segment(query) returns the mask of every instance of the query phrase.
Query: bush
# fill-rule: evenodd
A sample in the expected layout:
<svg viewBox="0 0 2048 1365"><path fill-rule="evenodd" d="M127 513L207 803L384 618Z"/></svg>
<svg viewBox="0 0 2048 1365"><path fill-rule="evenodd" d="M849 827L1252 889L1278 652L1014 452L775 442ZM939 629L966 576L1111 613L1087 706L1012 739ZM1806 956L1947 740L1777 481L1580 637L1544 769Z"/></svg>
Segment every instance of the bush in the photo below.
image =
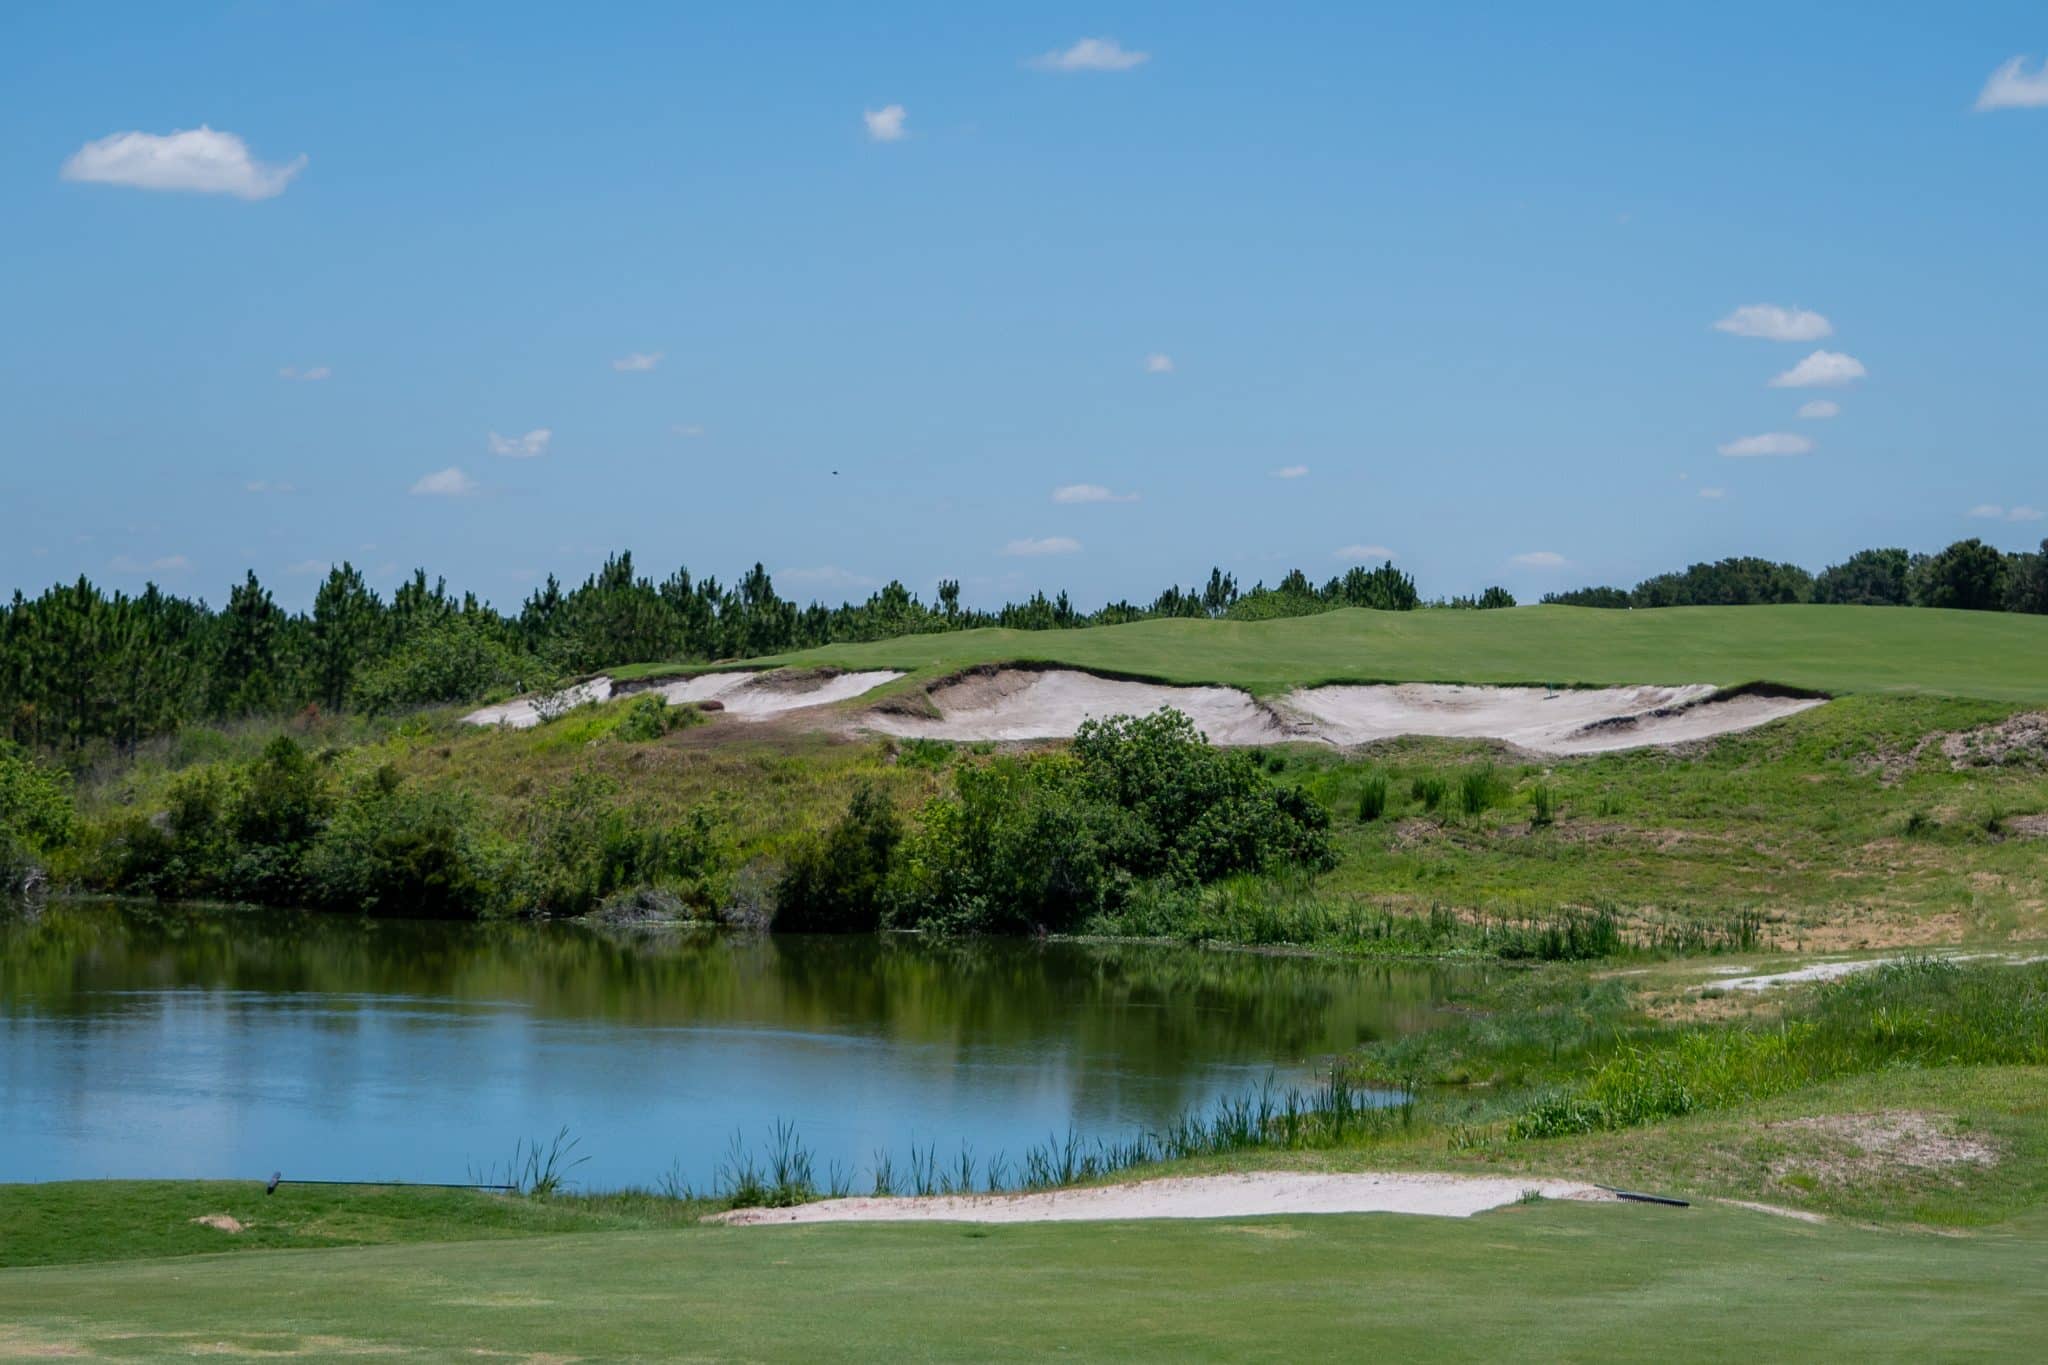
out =
<svg viewBox="0 0 2048 1365"><path fill-rule="evenodd" d="M891 804L872 784L863 784L854 794L844 815L823 838L813 837L799 844L787 863L776 889L775 930L796 932L865 932L881 927L893 857L902 837L901 825Z"/></svg>
<svg viewBox="0 0 2048 1365"><path fill-rule="evenodd" d="M638 696L627 703L623 715L612 731L614 738L626 742L647 742L658 739L671 732L704 723L706 717L696 706L688 704L671 706L661 694L654 693Z"/></svg>
<svg viewBox="0 0 2048 1365"><path fill-rule="evenodd" d="M1420 803L1426 811L1433 812L1440 807L1448 793L1448 787L1444 778L1436 774L1427 774L1413 779L1410 788L1410 798Z"/></svg>
<svg viewBox="0 0 2048 1365"><path fill-rule="evenodd" d="M486 892L494 880L490 857L471 832L472 814L467 804L449 795L411 790L387 766L359 781L309 850L304 864L309 897L317 906L369 915L420 918L466 918L481 915L490 905Z"/></svg>
<svg viewBox="0 0 2048 1365"><path fill-rule="evenodd" d="M1388 779L1383 772L1374 771L1367 775L1361 789L1358 810L1359 821L1369 823L1379 820L1386 811L1388 792Z"/></svg>
<svg viewBox="0 0 2048 1365"><path fill-rule="evenodd" d="M1533 827L1550 826L1555 820L1555 793L1548 784L1539 782L1530 789L1531 823Z"/></svg>
<svg viewBox="0 0 2048 1365"><path fill-rule="evenodd" d="M1484 764L1462 771L1459 780L1459 797L1461 810L1469 817L1477 817L1493 806L1498 796L1499 781L1491 764Z"/></svg>
<svg viewBox="0 0 2048 1365"><path fill-rule="evenodd" d="M356 701L367 713L376 714L408 706L469 701L497 691L518 691L539 672L533 661L493 634L481 620L459 613L415 631L400 647L361 674L356 687Z"/></svg>
<svg viewBox="0 0 2048 1365"><path fill-rule="evenodd" d="M25 887L38 876L39 857L71 839L74 823L73 805L66 778L60 771L42 766L10 742L0 738L0 894Z"/></svg>

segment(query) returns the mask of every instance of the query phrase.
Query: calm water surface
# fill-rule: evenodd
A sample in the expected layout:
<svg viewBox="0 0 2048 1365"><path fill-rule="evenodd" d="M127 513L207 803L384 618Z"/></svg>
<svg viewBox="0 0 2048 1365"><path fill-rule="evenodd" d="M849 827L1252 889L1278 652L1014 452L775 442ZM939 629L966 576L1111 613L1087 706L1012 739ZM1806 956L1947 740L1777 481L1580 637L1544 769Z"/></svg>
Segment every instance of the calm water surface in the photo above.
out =
<svg viewBox="0 0 2048 1365"><path fill-rule="evenodd" d="M1150 946L609 932L568 924L479 926L57 902L33 914L0 912L0 1181L108 1177L261 1177L462 1180L503 1165L515 1141L569 1126L588 1160L575 1174L585 1188L652 1183L671 1170L701 1187L710 1182L736 1131L757 1147L776 1119L791 1120L815 1156L865 1171L878 1147L903 1157L913 1145L1015 1155L1054 1132L1112 1139L1279 1077L1300 1080L1326 1055L1425 1025L1454 979L1447 971Z"/></svg>

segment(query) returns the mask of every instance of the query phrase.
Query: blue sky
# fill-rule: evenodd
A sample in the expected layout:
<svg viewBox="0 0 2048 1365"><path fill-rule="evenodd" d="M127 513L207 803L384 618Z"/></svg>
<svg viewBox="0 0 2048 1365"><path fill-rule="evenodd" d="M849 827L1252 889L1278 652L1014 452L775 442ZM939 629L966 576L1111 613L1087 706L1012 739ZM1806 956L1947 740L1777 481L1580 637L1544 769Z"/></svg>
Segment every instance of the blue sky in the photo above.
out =
<svg viewBox="0 0 2048 1365"><path fill-rule="evenodd" d="M298 606L328 562L349 557L386 586L417 563L510 607L547 571L578 578L621 545L657 575L679 564L730 579L758 557L790 594L838 599L895 576L922 592L955 575L976 604L1063 586L1088 605L1231 567L1247 582L1389 549L1428 594L1627 581L1698 558L1753 552L1819 565L1870 543L1929 549L1972 533L2016 549L2048 535L2048 420L2048 13L2039 4L1397 5L386 6L330 3L8 5L0 19L0 491L0 585L31 590L73 575L219 597L248 566ZM1715 329L1748 304L1789 341ZM1817 371L1841 387L1771 387L1818 350Z"/></svg>

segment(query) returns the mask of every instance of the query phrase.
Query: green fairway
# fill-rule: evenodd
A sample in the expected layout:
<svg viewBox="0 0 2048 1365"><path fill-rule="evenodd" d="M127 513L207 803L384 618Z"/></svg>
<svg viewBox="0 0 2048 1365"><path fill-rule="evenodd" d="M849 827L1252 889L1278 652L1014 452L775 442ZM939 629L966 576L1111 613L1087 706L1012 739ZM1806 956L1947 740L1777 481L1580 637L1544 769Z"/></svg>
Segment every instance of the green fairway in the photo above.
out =
<svg viewBox="0 0 2048 1365"><path fill-rule="evenodd" d="M218 1257L0 1272L0 1355L80 1352L107 1358L149 1358L200 1351L328 1356L372 1352L552 1358L1040 1357L1271 1358L1376 1354L1398 1359L1609 1358L2028 1358L2048 1328L2048 1224L2040 1219L1962 1238L1809 1224L1721 1207L1551 1204L1511 1208L1468 1221L1378 1215L1140 1224L702 1229Z"/></svg>
<svg viewBox="0 0 2048 1365"><path fill-rule="evenodd" d="M988 662L1046 662L1179 683L1223 683L1269 694L1296 685L1336 682L1423 681L1520 684L1739 683L1766 681L1829 692L1915 692L2020 702L2048 702L2048 618L1991 612L1802 605L1609 610L1545 606L1493 611L1426 610L1409 612L1349 610L1264 622L1157 620L1075 630L1024 631L993 629L915 636L773 656L767 663L943 673ZM654 670L628 667L613 676L643 675Z"/></svg>

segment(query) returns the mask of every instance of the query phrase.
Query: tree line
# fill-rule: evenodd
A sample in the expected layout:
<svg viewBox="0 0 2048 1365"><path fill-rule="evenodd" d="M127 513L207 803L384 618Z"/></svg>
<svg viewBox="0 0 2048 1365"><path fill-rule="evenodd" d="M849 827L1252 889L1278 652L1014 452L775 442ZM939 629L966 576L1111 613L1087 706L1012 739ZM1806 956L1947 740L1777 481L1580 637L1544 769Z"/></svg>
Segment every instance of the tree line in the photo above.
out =
<svg viewBox="0 0 2048 1365"><path fill-rule="evenodd" d="M1544 603L1610 608L1808 603L1905 606L2048 614L2048 539L2035 552L2005 552L1974 538L1958 541L1932 555L1895 548L1863 549L1816 575L1796 564L1751 557L1729 558L1647 578L1631 589L1599 585L1544 595Z"/></svg>
<svg viewBox="0 0 2048 1365"><path fill-rule="evenodd" d="M1262 619L1354 606L1392 610L1513 605L1498 587L1479 597L1423 603L1411 577L1392 567L1355 568L1318 586L1297 569L1270 588L1261 581L1247 591L1218 567L1197 587L1170 586L1145 606L1121 600L1084 612L1063 592L1049 598L1042 592L992 611L963 607L957 580L943 580L929 603L895 580L857 602L800 604L779 594L760 563L730 585L680 569L659 580L637 573L631 553L622 551L578 586L565 588L552 574L514 613L502 612L472 593L456 594L421 570L384 597L348 562L331 568L307 611L288 611L250 571L218 608L150 585L137 595L106 591L85 578L0 605L0 737L34 747L128 746L187 724L305 710L378 712L512 694L632 661L701 661L758 656L823 645L992 626L1031 630L1060 629L1164 617Z"/></svg>

